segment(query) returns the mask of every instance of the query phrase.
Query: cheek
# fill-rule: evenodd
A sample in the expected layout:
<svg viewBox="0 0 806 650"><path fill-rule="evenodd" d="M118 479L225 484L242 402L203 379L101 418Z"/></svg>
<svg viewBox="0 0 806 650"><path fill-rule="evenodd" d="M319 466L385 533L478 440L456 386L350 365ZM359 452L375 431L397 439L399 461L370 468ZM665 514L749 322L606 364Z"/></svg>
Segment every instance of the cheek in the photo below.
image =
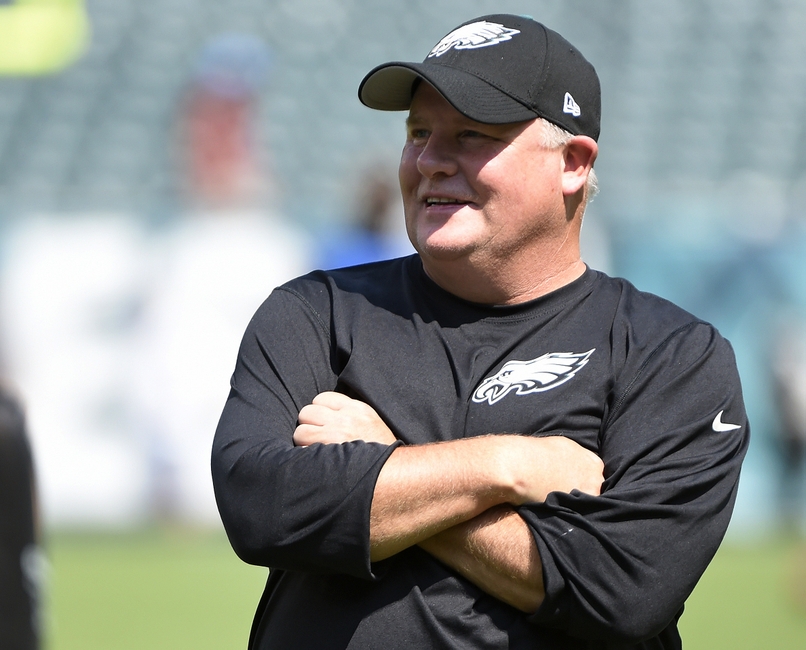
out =
<svg viewBox="0 0 806 650"><path fill-rule="evenodd" d="M524 199L524 195L529 193L530 187L528 175L518 168L500 168L490 165L478 169L474 175L473 188L479 199L487 208L505 209L509 205L520 203Z"/></svg>
<svg viewBox="0 0 806 650"><path fill-rule="evenodd" d="M400 185L404 198L406 198L407 193L416 187L419 182L419 173L417 167L417 158L416 154L410 147L406 146L403 150L399 165L398 176Z"/></svg>
<svg viewBox="0 0 806 650"><path fill-rule="evenodd" d="M404 147L399 164L398 177L402 197L405 228L408 237L412 244L416 247L416 230L415 223L416 205L412 204L416 201L416 196L417 188L419 184L420 176L416 166L416 155L414 155L409 147Z"/></svg>
<svg viewBox="0 0 806 650"><path fill-rule="evenodd" d="M501 187L506 187L504 194L519 202L538 206L554 199L562 202L562 176L560 166L552 161L539 162L534 160L530 163L524 164L511 167L511 173L503 180Z"/></svg>

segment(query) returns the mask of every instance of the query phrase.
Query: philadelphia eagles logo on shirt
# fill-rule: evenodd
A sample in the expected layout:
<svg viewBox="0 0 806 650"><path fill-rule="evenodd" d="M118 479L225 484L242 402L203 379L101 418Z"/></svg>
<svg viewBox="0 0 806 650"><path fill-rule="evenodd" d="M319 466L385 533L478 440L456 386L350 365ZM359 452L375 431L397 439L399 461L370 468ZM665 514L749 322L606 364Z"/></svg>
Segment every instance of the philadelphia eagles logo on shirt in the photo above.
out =
<svg viewBox="0 0 806 650"><path fill-rule="evenodd" d="M562 352L548 353L532 360L526 361L513 360L506 362L497 374L484 380L473 394L472 401L479 403L487 402L491 405L497 402L514 390L516 395L523 395L550 390L570 380L579 370L585 366L595 349L582 353L568 353Z"/></svg>
<svg viewBox="0 0 806 650"><path fill-rule="evenodd" d="M484 21L479 21L456 29L446 36L432 49L427 58L438 57L453 48L458 50L465 49L475 49L494 45L509 40L521 31L505 27L500 24Z"/></svg>

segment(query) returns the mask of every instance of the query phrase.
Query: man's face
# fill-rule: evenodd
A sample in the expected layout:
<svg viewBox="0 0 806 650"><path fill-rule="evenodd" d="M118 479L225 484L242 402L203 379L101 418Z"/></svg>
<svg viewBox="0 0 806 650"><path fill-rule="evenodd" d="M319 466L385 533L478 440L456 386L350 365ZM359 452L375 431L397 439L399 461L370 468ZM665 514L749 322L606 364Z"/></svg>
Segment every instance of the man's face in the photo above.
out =
<svg viewBox="0 0 806 650"><path fill-rule="evenodd" d="M492 125L475 122L456 111L433 87L424 82L416 89L407 122L407 137L400 163L399 173L408 235L425 262L450 261L465 258L475 265L499 264L524 251L536 250L534 246L564 237L567 229L561 183L563 160L561 151L543 147L541 122L535 120L512 124Z"/></svg>

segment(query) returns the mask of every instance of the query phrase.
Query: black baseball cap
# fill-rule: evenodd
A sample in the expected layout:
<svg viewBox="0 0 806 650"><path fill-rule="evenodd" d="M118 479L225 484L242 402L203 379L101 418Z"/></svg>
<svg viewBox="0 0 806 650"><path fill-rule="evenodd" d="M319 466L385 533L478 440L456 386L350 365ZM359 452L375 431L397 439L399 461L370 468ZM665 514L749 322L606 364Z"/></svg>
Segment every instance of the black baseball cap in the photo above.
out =
<svg viewBox="0 0 806 650"><path fill-rule="evenodd" d="M359 87L359 99L368 107L380 110L396 111L409 109L417 79L423 79L436 88L457 111L478 122L492 124L512 123L541 117L576 135L586 135L598 141L600 129L601 101L599 80L595 70L576 48L556 32L529 17L494 13L467 21L442 38L421 63L394 61L377 66L365 76Z"/></svg>

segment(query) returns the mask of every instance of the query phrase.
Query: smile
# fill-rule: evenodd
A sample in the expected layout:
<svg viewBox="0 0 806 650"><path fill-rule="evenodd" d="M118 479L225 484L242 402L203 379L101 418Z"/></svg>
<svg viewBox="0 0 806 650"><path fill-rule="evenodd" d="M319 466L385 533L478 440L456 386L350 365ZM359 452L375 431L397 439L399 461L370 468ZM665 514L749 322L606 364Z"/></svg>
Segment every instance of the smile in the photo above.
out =
<svg viewBox="0 0 806 650"><path fill-rule="evenodd" d="M429 197L425 199L426 205L464 205L468 203L464 201L458 199L450 198Z"/></svg>

